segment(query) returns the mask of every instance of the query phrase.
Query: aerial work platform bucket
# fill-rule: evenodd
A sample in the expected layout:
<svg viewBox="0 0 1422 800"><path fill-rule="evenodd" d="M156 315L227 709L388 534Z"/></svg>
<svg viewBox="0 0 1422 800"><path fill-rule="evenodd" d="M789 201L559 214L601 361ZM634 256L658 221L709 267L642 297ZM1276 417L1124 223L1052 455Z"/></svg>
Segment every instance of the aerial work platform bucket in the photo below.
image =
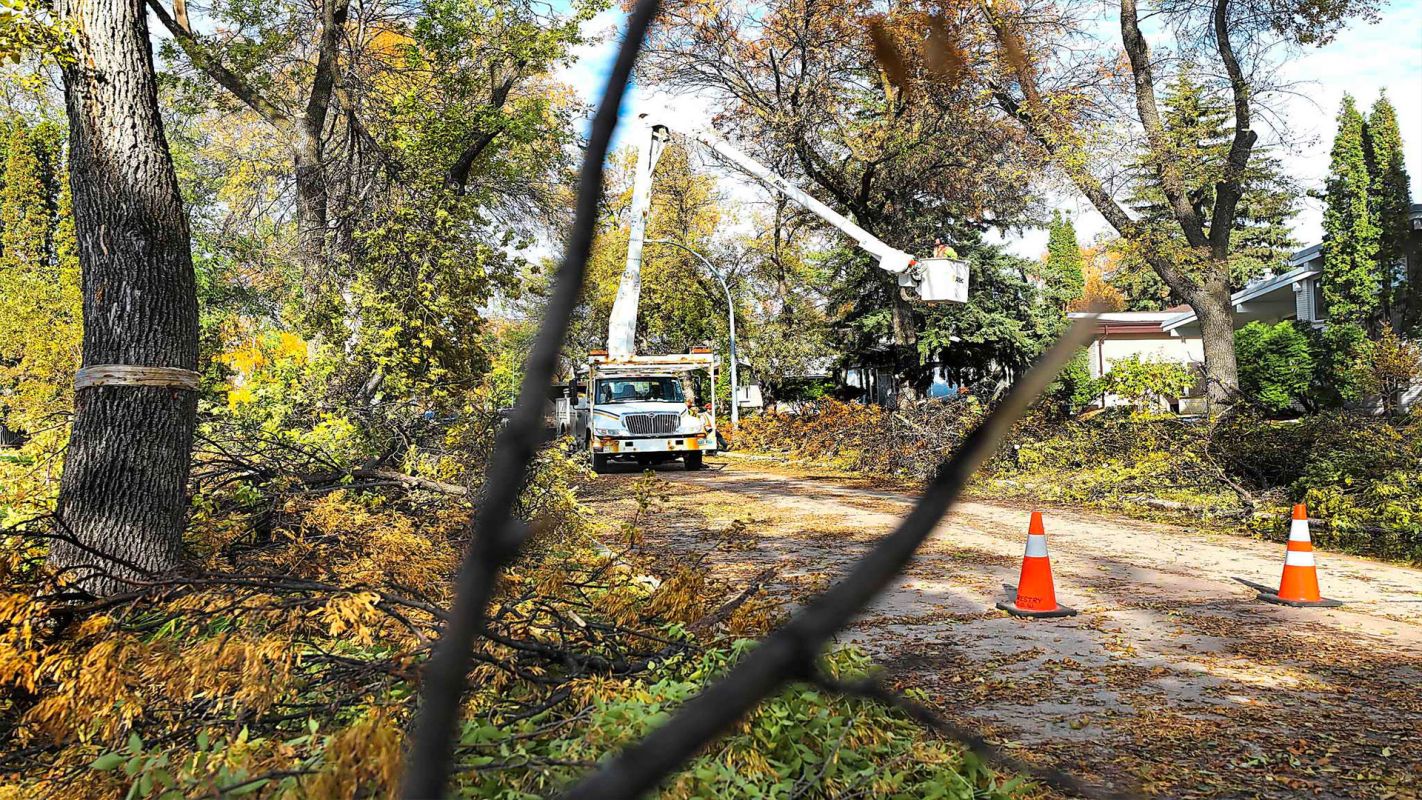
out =
<svg viewBox="0 0 1422 800"><path fill-rule="evenodd" d="M969 266L966 261L948 258L919 258L910 270L921 301L932 303L937 302L966 303L968 298Z"/></svg>

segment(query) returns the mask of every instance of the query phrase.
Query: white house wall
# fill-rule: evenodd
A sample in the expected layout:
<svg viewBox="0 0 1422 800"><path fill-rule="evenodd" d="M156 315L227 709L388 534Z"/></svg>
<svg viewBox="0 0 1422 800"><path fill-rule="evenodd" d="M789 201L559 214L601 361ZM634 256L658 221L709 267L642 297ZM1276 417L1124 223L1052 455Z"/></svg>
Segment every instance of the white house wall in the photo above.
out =
<svg viewBox="0 0 1422 800"><path fill-rule="evenodd" d="M1143 360L1150 360L1177 363L1184 365L1204 362L1203 341L1199 338L1148 336L1134 337L1127 334L1113 334L1104 339L1099 338L1092 344L1092 377L1100 377L1103 371L1108 372L1115 362L1136 356Z"/></svg>
<svg viewBox="0 0 1422 800"><path fill-rule="evenodd" d="M1157 333L1137 335L1117 332L1096 339L1090 347L1091 375L1095 379L1110 371L1115 363L1135 356L1144 361L1156 361L1180 364L1187 367L1204 362L1203 341L1197 337L1163 336ZM1105 406L1110 407L1126 404L1126 400L1109 393L1105 398Z"/></svg>

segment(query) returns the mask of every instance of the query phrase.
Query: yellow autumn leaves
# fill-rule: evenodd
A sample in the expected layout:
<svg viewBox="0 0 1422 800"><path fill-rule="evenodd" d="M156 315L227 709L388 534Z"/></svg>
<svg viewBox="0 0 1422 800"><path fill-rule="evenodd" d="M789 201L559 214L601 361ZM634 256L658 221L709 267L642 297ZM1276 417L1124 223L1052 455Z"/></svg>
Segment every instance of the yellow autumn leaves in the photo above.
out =
<svg viewBox="0 0 1422 800"><path fill-rule="evenodd" d="M295 334L284 331L253 336L218 356L216 360L233 370L228 396L229 407L235 409L242 405L256 402L260 385L268 376L263 374L270 368L290 368L304 366L309 360L310 344Z"/></svg>

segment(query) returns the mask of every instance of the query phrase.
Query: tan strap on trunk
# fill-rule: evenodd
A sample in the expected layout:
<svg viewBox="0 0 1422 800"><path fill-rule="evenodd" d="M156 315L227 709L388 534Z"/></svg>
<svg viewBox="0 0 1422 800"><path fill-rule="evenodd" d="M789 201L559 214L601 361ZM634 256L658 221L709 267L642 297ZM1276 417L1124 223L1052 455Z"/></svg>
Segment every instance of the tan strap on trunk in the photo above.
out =
<svg viewBox="0 0 1422 800"><path fill-rule="evenodd" d="M109 364L84 367L76 373L74 384L76 391L91 387L114 386L150 386L194 391L198 389L200 374L190 369Z"/></svg>

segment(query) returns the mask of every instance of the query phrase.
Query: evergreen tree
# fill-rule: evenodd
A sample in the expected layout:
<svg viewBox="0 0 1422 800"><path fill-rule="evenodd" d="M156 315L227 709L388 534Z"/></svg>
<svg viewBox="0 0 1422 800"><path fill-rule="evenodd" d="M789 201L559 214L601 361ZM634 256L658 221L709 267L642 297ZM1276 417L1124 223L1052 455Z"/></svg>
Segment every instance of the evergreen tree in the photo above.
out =
<svg viewBox="0 0 1422 800"><path fill-rule="evenodd" d="M1332 147L1330 173L1327 182L1323 248L1325 267L1322 284L1323 298L1330 323L1335 326L1348 325L1362 326L1375 322L1379 307L1380 283L1377 265L1379 234L1369 202L1371 180L1366 157L1365 132L1366 124L1351 95L1345 95L1338 117L1338 130Z"/></svg>
<svg viewBox="0 0 1422 800"><path fill-rule="evenodd" d="M1413 323L1422 310L1417 307L1422 289L1405 274L1406 249L1409 236L1410 187L1404 160L1403 146L1395 109L1384 93L1376 101L1368 118L1365 129L1370 182L1370 206L1373 219L1378 229L1377 263L1381 287L1380 302L1383 320L1388 320L1395 303L1400 300L1409 317L1404 324Z"/></svg>
<svg viewBox="0 0 1422 800"><path fill-rule="evenodd" d="M1061 312L1055 324L1048 320L1045 331L1056 336L1065 328L1067 311L1075 310L1083 304L1086 285L1086 261L1081 250L1071 218L1054 209L1049 229L1048 247L1041 273L1042 282L1041 294L1050 314ZM1087 351L1084 347L1067 364L1047 392L1063 412L1075 412L1090 403L1098 392L1090 373L1090 362Z"/></svg>
<svg viewBox="0 0 1422 800"><path fill-rule="evenodd" d="M1084 273L1085 263L1071 219L1054 210L1049 230L1048 248L1042 276L1045 282L1044 293L1057 306L1063 309L1082 296L1084 285Z"/></svg>
<svg viewBox="0 0 1422 800"><path fill-rule="evenodd" d="M1233 115L1229 104L1219 90L1201 85L1187 68L1178 73L1162 97L1163 122L1190 198L1207 222L1211 217L1216 184L1225 167L1233 135ZM1298 186L1288 177L1279 159L1266 147L1255 147L1242 180L1244 189L1232 227L1230 266L1232 284L1236 289L1278 266L1296 247L1288 224L1297 211ZM1136 212L1145 220L1166 225L1174 218L1149 162L1142 160L1131 167L1134 188L1128 199ZM1130 274L1121 284L1136 286L1131 305L1158 308L1161 300L1172 306L1178 302L1140 256L1123 265Z"/></svg>

